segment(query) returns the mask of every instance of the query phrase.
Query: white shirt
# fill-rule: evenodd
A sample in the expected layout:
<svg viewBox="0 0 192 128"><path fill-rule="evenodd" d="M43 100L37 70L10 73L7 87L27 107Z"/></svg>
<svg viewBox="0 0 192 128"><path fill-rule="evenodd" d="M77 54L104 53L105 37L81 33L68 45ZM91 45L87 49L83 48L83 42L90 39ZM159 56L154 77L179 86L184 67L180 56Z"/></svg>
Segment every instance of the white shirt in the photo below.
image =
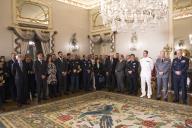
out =
<svg viewBox="0 0 192 128"><path fill-rule="evenodd" d="M154 67L154 64L152 59L148 57L147 57L140 59L141 71L141 76L145 75L144 76L146 75L151 76L151 73Z"/></svg>

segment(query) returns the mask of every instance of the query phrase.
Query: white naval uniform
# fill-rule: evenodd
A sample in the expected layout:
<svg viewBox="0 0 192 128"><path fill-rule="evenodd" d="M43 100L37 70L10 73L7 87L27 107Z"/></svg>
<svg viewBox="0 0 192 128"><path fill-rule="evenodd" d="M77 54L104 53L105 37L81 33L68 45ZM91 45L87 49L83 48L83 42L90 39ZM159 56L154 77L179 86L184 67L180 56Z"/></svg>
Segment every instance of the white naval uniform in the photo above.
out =
<svg viewBox="0 0 192 128"><path fill-rule="evenodd" d="M151 97L152 93L151 82L151 74L154 67L154 64L152 59L148 57L146 57L141 59L140 58L141 71L140 75L141 79L141 91L143 96L147 95L146 94L145 87L146 84L144 83L147 83L147 89L148 87L147 96L150 97Z"/></svg>

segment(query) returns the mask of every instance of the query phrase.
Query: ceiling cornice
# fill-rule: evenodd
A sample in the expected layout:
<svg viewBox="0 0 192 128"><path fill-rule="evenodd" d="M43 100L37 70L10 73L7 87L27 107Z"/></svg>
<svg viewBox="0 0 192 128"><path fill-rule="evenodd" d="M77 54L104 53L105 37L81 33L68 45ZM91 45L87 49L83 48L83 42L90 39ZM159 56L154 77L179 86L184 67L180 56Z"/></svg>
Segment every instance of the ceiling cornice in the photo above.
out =
<svg viewBox="0 0 192 128"><path fill-rule="evenodd" d="M99 0L55 0L57 1L65 3L71 5L79 7L86 9L92 9L98 6L99 6Z"/></svg>

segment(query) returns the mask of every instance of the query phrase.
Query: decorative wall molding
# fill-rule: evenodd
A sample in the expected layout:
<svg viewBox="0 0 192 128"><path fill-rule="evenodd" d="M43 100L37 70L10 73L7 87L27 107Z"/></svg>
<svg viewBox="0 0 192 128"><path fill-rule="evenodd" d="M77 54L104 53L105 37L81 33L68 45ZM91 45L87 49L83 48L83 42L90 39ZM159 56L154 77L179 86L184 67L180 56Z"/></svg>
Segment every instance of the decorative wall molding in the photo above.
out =
<svg viewBox="0 0 192 128"><path fill-rule="evenodd" d="M185 18L190 17L192 17L192 6L190 7L179 10L175 10L173 14L173 19L176 20Z"/></svg>
<svg viewBox="0 0 192 128"><path fill-rule="evenodd" d="M192 0L173 0L173 19L176 20L185 18L190 17L192 16Z"/></svg>
<svg viewBox="0 0 192 128"><path fill-rule="evenodd" d="M103 25L102 15L101 17L100 13L99 8L95 8L89 11L90 30L90 34L93 35L99 34L102 33L110 33L111 31L110 27L107 27Z"/></svg>
<svg viewBox="0 0 192 128"><path fill-rule="evenodd" d="M97 0L56 0L70 5L71 5L79 7L86 9L91 9L97 6L99 6L99 1Z"/></svg>
<svg viewBox="0 0 192 128"><path fill-rule="evenodd" d="M93 35L90 36L90 34L88 37L90 45L90 53L93 54L94 54L94 48L95 44L102 43L110 43L111 45L111 49L110 47L111 53L115 52L115 48L116 36L116 32L112 32L110 33L105 33Z"/></svg>

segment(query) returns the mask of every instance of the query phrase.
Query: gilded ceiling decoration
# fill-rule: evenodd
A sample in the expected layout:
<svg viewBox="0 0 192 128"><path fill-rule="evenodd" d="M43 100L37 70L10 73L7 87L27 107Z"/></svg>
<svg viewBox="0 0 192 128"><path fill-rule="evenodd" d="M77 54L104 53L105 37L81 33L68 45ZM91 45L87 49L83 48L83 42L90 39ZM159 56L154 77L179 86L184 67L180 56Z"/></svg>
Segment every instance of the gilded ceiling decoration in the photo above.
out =
<svg viewBox="0 0 192 128"><path fill-rule="evenodd" d="M99 5L99 0L56 0L58 1L66 3L72 5L80 7L87 9L91 9Z"/></svg>

